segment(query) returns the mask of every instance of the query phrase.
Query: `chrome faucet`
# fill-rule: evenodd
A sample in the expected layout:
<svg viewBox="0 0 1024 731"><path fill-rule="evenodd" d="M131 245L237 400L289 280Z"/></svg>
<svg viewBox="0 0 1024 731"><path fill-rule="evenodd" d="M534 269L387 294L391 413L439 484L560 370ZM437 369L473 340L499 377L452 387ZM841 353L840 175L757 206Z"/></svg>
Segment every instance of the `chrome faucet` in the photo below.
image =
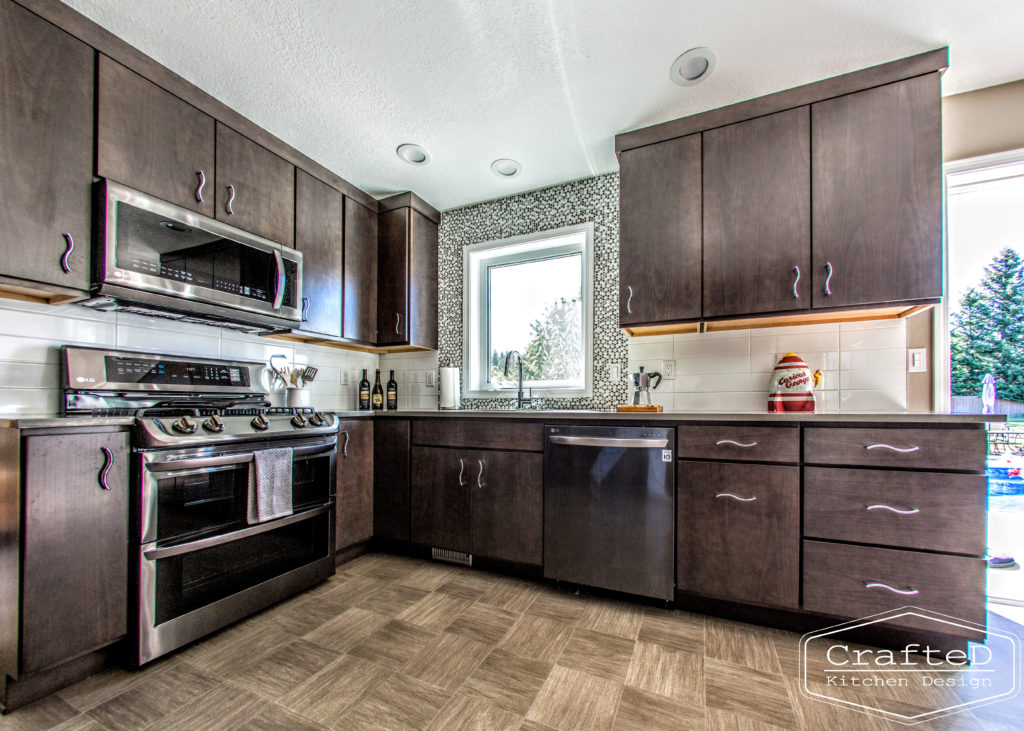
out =
<svg viewBox="0 0 1024 731"><path fill-rule="evenodd" d="M523 391L523 364L522 357L518 351L512 350L507 353L504 366L504 378L508 377L509 366L511 358L514 355L518 361L518 378L517 409L522 409L524 404L529 404L532 400L532 388L530 398L524 398Z"/></svg>

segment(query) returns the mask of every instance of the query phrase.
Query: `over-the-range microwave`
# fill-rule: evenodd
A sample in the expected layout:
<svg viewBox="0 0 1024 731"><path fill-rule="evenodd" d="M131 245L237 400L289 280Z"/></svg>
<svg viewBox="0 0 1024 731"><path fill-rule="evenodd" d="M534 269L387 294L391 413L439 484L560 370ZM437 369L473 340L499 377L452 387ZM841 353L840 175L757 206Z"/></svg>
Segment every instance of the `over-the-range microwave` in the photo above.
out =
<svg viewBox="0 0 1024 731"><path fill-rule="evenodd" d="M187 321L205 322L244 330L261 331L292 328L302 320L302 256L300 252L108 180L96 183L96 228L93 251L94 274L91 299L82 303L97 310L121 310Z"/></svg>

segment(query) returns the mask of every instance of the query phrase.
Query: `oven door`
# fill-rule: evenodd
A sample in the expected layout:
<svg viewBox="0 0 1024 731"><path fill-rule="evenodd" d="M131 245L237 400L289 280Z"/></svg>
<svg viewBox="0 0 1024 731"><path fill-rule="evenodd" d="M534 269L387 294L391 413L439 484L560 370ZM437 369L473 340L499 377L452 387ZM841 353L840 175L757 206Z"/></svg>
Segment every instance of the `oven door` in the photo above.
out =
<svg viewBox="0 0 1024 731"><path fill-rule="evenodd" d="M141 453L142 480L138 553L138 663L144 663L299 591L334 573L334 541L336 438L288 445L293 447L293 515L251 526L246 523L249 471L254 455L252 448L215 451L198 449Z"/></svg>

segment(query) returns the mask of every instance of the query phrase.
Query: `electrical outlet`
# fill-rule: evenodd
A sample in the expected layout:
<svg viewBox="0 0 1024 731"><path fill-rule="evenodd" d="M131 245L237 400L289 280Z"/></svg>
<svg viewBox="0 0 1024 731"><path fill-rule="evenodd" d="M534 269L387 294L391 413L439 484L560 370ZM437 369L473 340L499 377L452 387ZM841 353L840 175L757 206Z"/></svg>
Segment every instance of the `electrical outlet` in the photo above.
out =
<svg viewBox="0 0 1024 731"><path fill-rule="evenodd" d="M908 372L912 373L923 372L927 372L927 348L908 349Z"/></svg>
<svg viewBox="0 0 1024 731"><path fill-rule="evenodd" d="M662 375L665 380L673 380L676 376L676 360L665 360L663 366Z"/></svg>
<svg viewBox="0 0 1024 731"><path fill-rule="evenodd" d="M611 382L616 383L621 379L621 374L620 365L617 363L609 363L608 366L608 377Z"/></svg>

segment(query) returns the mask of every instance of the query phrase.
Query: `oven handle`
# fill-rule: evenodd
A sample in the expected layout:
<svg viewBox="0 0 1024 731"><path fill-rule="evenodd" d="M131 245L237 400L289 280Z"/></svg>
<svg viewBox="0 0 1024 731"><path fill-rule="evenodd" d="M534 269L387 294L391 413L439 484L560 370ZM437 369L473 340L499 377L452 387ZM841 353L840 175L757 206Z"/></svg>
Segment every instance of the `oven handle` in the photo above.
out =
<svg viewBox="0 0 1024 731"><path fill-rule="evenodd" d="M146 560L154 561L194 552L254 536L322 515L330 510L330 504L326 504L317 508L272 521L256 525L227 534L215 536L183 544L146 551L143 555Z"/></svg>
<svg viewBox="0 0 1024 731"><path fill-rule="evenodd" d="M144 465L149 472L173 472L199 470L214 467L251 463L254 459L254 452L241 453L191 459L183 459L151 462ZM293 456L298 457L312 456L323 453L328 453L336 449L336 443L293 448Z"/></svg>

